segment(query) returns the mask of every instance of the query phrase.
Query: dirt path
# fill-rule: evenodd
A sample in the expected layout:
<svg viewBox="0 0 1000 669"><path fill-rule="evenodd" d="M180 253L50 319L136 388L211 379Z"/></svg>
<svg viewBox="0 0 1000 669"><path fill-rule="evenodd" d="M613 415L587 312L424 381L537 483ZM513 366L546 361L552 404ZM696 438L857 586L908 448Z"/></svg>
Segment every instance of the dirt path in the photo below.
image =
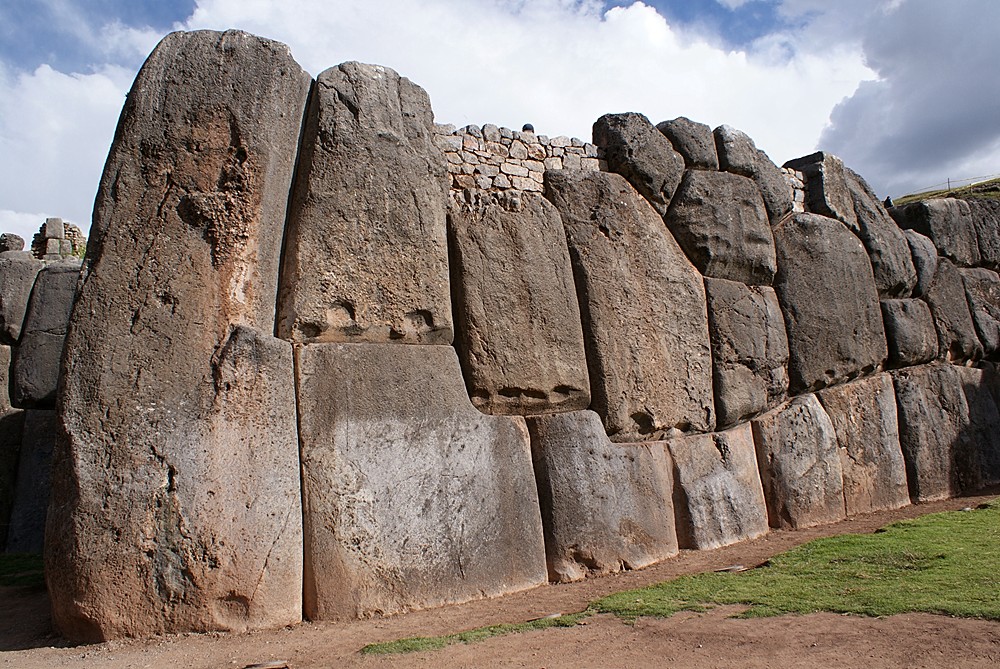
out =
<svg viewBox="0 0 1000 669"><path fill-rule="evenodd" d="M0 587L0 663L0 667L36 669L60 667L116 669L137 668L237 668L273 660L285 660L291 669L330 667L693 667L945 667L951 668L1000 666L1000 623L920 615L873 619L823 614L750 620L730 619L731 609L718 609L706 614L680 614L667 619L642 619L630 627L609 616L597 616L576 627L512 635L469 646L453 646L443 650L390 657L362 657L357 650L369 643L411 636L444 634L492 623L522 621L549 614L577 611L599 596L687 574L718 569L735 564L754 565L796 545L818 537L851 532L870 532L892 521L938 511L973 507L994 497L986 496L950 500L857 518L834 525L795 532L775 532L762 539L711 551L685 551L677 558L648 569L566 585L542 587L502 598L387 618L346 623L308 623L278 631L238 635L186 635L76 647L57 647L61 642L51 631L44 592Z"/></svg>

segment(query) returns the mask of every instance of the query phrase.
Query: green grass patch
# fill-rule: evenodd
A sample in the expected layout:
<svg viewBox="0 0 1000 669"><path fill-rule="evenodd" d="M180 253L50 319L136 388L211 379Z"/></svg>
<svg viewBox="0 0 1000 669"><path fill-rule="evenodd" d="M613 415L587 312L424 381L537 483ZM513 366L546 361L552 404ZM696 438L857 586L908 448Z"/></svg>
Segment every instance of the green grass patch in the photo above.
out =
<svg viewBox="0 0 1000 669"><path fill-rule="evenodd" d="M366 645L360 652L364 654L396 654L440 649L458 643L469 644L499 636L557 627L572 627L594 612L589 611L544 618L522 623L490 625L454 634L432 637L414 637L393 641Z"/></svg>
<svg viewBox="0 0 1000 669"><path fill-rule="evenodd" d="M687 576L648 587L621 592L598 600L579 613L515 624L494 625L438 637L416 637L366 646L361 652L367 654L401 653L439 649L457 643L471 643L502 635L554 627L571 627L595 613L611 613L629 622L641 616L665 617L681 611L704 611L719 605L745 605L742 617L754 617L825 612L878 616L917 612L1000 620L1000 499L973 511L939 513L890 525L873 534L840 536L816 540L770 559L765 565L743 572L710 573Z"/></svg>
<svg viewBox="0 0 1000 669"><path fill-rule="evenodd" d="M44 572L42 556L33 554L0 554L0 586L16 586L45 587Z"/></svg>
<svg viewBox="0 0 1000 669"><path fill-rule="evenodd" d="M744 605L749 607L741 616L751 617L822 611L882 617L911 611L1000 620L1000 590L997 586L1000 569L1000 506L995 502L985 508L969 512L948 512L894 524L874 534L838 536L814 541L775 557L762 567L739 573L712 573L689 576L645 588L618 593L597 601L592 607L630 621L640 616L668 616L683 610L699 611L715 605Z"/></svg>
<svg viewBox="0 0 1000 669"><path fill-rule="evenodd" d="M1000 199L1000 179L993 179L979 183L952 189L944 189L911 194L894 199L894 206L900 206L914 202L937 198L965 198L988 199Z"/></svg>

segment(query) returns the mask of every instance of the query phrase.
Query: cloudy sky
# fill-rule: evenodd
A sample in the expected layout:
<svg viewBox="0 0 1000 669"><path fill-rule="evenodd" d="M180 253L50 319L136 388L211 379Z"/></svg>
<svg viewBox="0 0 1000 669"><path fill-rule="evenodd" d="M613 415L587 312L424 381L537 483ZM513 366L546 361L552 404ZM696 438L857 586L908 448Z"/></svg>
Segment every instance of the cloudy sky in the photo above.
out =
<svg viewBox="0 0 1000 669"><path fill-rule="evenodd" d="M170 30L240 28L290 44L294 56L311 74L350 59L390 66L428 90L438 122L460 125L492 122L514 128L531 121L539 133L589 138L592 121L606 112L639 111L655 122L682 116L714 126L725 123L746 131L778 164L821 148L838 155L869 180L880 195L898 195L945 182L1000 173L1000 2L994 0L588 0L125 0L3 0L0 4L0 230L30 236L47 216L61 216L87 229L99 177L125 95L146 54Z"/></svg>

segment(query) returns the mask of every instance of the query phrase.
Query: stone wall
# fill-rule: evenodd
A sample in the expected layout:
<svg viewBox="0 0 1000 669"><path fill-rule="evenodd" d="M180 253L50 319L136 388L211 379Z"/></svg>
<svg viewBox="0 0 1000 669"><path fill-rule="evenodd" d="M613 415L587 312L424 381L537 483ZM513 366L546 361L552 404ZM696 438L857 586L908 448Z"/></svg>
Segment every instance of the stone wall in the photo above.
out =
<svg viewBox="0 0 1000 669"><path fill-rule="evenodd" d="M51 372L26 374L32 359L15 353L13 388L29 414L5 413L10 429L55 422L54 454L21 444L21 463L0 432L0 512L47 462L54 467L44 546L55 623L77 641L204 630L239 630L403 612L652 564L687 548L708 549L761 536L773 528L800 528L972 491L1000 481L1000 383L993 366L1000 357L1000 221L990 205L937 200L887 212L863 179L830 154L816 153L778 167L740 130L678 118L655 125L640 114L609 114L595 121L593 143L484 126L457 130L434 124L428 97L419 87L387 68L348 62L321 73L313 84L281 45L240 32L169 35L154 51L130 93L99 191L93 233L72 309L36 306L44 291L63 295L67 272L11 250L0 255L0 336L22 352L56 312L67 325L55 405Z"/></svg>

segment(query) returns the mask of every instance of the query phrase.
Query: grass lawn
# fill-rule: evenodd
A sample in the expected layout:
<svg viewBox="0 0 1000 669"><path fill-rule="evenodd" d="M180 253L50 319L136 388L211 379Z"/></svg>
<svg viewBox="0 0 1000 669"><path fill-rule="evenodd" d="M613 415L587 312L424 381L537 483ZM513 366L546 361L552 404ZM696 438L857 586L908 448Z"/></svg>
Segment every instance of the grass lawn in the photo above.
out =
<svg viewBox="0 0 1000 669"><path fill-rule="evenodd" d="M701 611L716 605L741 604L748 607L743 617L770 616L794 613L830 612L874 616L919 612L1000 620L1000 500L975 510L942 513L893 524L872 534L840 536L816 540L775 557L761 567L738 573L711 573L688 576L641 589L625 591L595 601L583 612L519 624L496 625L440 637L420 637L366 646L361 652L373 654L397 653L440 648L456 643L469 643L500 635L555 626L571 626L591 615L610 612L629 622L640 616L668 616L682 610Z"/></svg>

